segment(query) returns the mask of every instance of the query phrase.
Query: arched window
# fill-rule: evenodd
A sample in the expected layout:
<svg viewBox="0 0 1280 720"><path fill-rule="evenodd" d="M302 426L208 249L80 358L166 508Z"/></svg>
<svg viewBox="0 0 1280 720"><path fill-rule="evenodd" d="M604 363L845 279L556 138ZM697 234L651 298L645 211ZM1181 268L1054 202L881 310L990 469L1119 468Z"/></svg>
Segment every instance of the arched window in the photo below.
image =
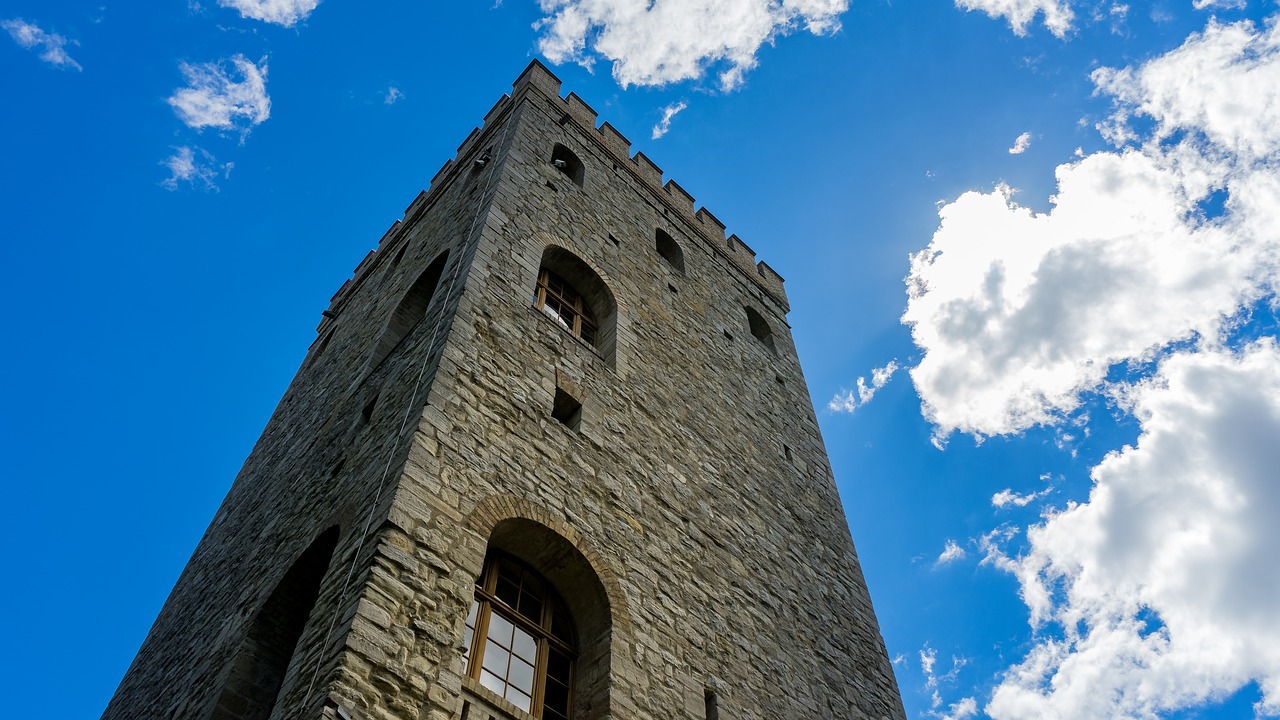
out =
<svg viewBox="0 0 1280 720"><path fill-rule="evenodd" d="M659 255L665 259L669 265L681 275L685 274L685 269L683 253L680 247L670 235L661 229L656 229L656 249Z"/></svg>
<svg viewBox="0 0 1280 720"><path fill-rule="evenodd" d="M596 347L598 326L594 315L586 301L573 287L556 273L544 267L540 269L536 294L536 304L561 325L591 345Z"/></svg>
<svg viewBox="0 0 1280 720"><path fill-rule="evenodd" d="M328 567L340 533L335 526L317 537L288 570L254 617L239 648L210 720L265 720L271 715L296 647L319 595L322 580Z"/></svg>
<svg viewBox="0 0 1280 720"><path fill-rule="evenodd" d="M583 163L575 154L562 144L556 143L553 148L551 164L571 179L577 186L582 187L584 182L585 170Z"/></svg>
<svg viewBox="0 0 1280 720"><path fill-rule="evenodd" d="M367 366L369 371L376 369L392 352L426 314L447 260L448 250L440 254L419 276L392 313L382 334L374 345Z"/></svg>
<svg viewBox="0 0 1280 720"><path fill-rule="evenodd" d="M565 605L547 581L526 565L502 553L491 553L476 584L475 595L466 623L464 642L468 676L476 680L484 687L534 716L550 720L570 719L574 661L577 655L575 633Z"/></svg>
<svg viewBox="0 0 1280 720"><path fill-rule="evenodd" d="M613 363L616 340L616 303L606 283L585 262L565 249L550 245L544 251L533 296L534 305L561 326L598 350L608 363Z"/></svg>
<svg viewBox="0 0 1280 720"><path fill-rule="evenodd" d="M776 351L774 339L772 331L769 325L762 315L753 308L749 307L744 307L748 320L750 333L772 351Z"/></svg>

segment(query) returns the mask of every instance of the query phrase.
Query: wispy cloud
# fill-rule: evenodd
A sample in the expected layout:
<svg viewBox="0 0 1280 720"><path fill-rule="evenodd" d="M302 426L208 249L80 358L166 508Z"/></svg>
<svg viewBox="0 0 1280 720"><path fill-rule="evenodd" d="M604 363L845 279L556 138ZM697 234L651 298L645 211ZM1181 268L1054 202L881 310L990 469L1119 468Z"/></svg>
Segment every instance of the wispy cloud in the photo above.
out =
<svg viewBox="0 0 1280 720"><path fill-rule="evenodd" d="M1071 28L1074 14L1067 2L1063 0L955 0L956 6L967 11L979 10L993 18L1004 17L1009 23L1014 33L1020 36L1027 35L1027 28L1039 14L1043 14L1043 23L1055 36L1064 37Z"/></svg>
<svg viewBox="0 0 1280 720"><path fill-rule="evenodd" d="M300 21L305 20L318 5L321 0L218 0L219 5L237 10L242 17L290 27Z"/></svg>
<svg viewBox="0 0 1280 720"><path fill-rule="evenodd" d="M237 54L228 60L197 64L181 63L180 68L189 85L176 91L168 100L178 116L186 125L197 130L209 127L225 130L239 130L243 138L254 127L269 118L271 105L265 86L267 67L265 58L256 64Z"/></svg>
<svg viewBox="0 0 1280 720"><path fill-rule="evenodd" d="M70 57L66 50L67 44L78 45L76 41L69 41L59 34L47 32L35 25L19 18L0 21L0 24L21 47L38 51L41 60L61 69L83 70L80 64Z"/></svg>
<svg viewBox="0 0 1280 720"><path fill-rule="evenodd" d="M542 32L538 48L554 63L573 61L590 68L599 57L611 63L615 80L624 87L631 85L659 85L702 78L711 67L719 67L719 84L725 90L740 86L746 72L757 65L756 53L763 44L800 29L819 35L833 33L839 29L839 15L847 9L848 0L659 0L647 3L628 0L539 0L544 17L534 26Z"/></svg>
<svg viewBox="0 0 1280 720"><path fill-rule="evenodd" d="M935 566L942 566L962 559L966 557L966 551L952 539L947 539L945 543L944 549L935 562Z"/></svg>
<svg viewBox="0 0 1280 720"><path fill-rule="evenodd" d="M659 122L653 127L652 131L651 138L656 140L662 137L669 131L671 122L675 115L687 108L687 101L681 100L665 107L662 112L662 116Z"/></svg>
<svg viewBox="0 0 1280 720"><path fill-rule="evenodd" d="M384 98L384 104L388 105L392 105L404 97L404 93L398 88L394 86L390 86L388 89Z"/></svg>
<svg viewBox="0 0 1280 720"><path fill-rule="evenodd" d="M1011 505L1017 507L1024 507L1044 497L1052 492L1052 488L1047 488L1043 490L1026 494L1020 494L1010 489L1006 489L996 493L991 497L991 502L994 507L1001 508Z"/></svg>
<svg viewBox="0 0 1280 720"><path fill-rule="evenodd" d="M1027 150L1030 146L1032 137L1030 131L1023 133L1016 138L1013 146L1009 148L1008 153L1014 155L1021 154Z"/></svg>
<svg viewBox="0 0 1280 720"><path fill-rule="evenodd" d="M174 191L186 186L210 190L218 190L215 180L221 175L227 177L234 165L229 162L218 166L214 157L203 149L191 146L174 147L174 154L161 163L170 172L170 176L161 181L161 185L169 190Z"/></svg>
<svg viewBox="0 0 1280 720"><path fill-rule="evenodd" d="M895 361L891 361L885 366L873 369L871 380L869 384L865 376L860 376L857 380L856 391L846 390L835 395L828 403L828 409L838 412L852 412L869 402L900 368Z"/></svg>

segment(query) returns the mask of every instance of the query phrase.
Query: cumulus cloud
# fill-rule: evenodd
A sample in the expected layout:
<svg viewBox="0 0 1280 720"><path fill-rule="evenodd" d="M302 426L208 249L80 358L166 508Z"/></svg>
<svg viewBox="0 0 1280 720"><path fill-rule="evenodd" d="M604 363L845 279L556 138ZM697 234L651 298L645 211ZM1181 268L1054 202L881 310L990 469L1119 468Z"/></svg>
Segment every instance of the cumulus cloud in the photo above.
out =
<svg viewBox="0 0 1280 720"><path fill-rule="evenodd" d="M941 720L966 720L977 716L978 709L976 700L972 697L965 697L959 701L950 705L949 710L945 713L932 713Z"/></svg>
<svg viewBox="0 0 1280 720"><path fill-rule="evenodd" d="M180 68L189 86L177 90L168 100L178 116L186 125L197 130L209 127L225 130L239 129L244 136L253 127L269 119L271 103L265 88L267 69L265 58L257 64L238 54L228 60L198 64L181 63Z"/></svg>
<svg viewBox="0 0 1280 720"><path fill-rule="evenodd" d="M290 27L300 21L305 20L318 5L320 0L218 0L219 5L237 10L242 17Z"/></svg>
<svg viewBox="0 0 1280 720"><path fill-rule="evenodd" d="M1009 148L1008 152L1015 155L1024 153L1030 146L1032 137L1030 131L1023 133L1016 138L1013 146Z"/></svg>
<svg viewBox="0 0 1280 720"><path fill-rule="evenodd" d="M935 562L935 566L941 566L962 559L966 556L966 551L953 540L947 539L945 543L944 549Z"/></svg>
<svg viewBox="0 0 1280 720"><path fill-rule="evenodd" d="M1055 36L1064 37L1071 28L1074 15L1068 3L1058 0L955 0L956 6L967 11L979 10L994 18L1004 17L1009 23L1014 33L1020 36L1027 35L1027 27L1039 14L1043 14L1043 23Z"/></svg>
<svg viewBox="0 0 1280 720"><path fill-rule="evenodd" d="M75 60L70 57L65 48L67 44L79 44L74 41L69 41L59 34L47 32L35 25L19 18L0 21L0 24L21 47L38 51L41 60L61 69L73 69L79 71L83 69Z"/></svg>
<svg viewBox="0 0 1280 720"><path fill-rule="evenodd" d="M1177 352L1162 360L1157 374L1130 387L1123 396L1142 426L1137 443L1107 456L1092 472L1094 485L1088 501L1051 516L1028 532L1029 550L1007 568L1017 574L1035 624L1056 626L1061 632L1042 634L1024 661L1005 674L986 710L993 718L1145 718L1227 695L1256 680L1264 697L1255 709L1262 714L1280 713L1280 626L1274 622L1275 599L1280 596L1280 574L1274 572L1274 548L1280 545L1280 486L1275 476L1280 454L1280 346L1266 338L1237 352L1221 349Z"/></svg>
<svg viewBox="0 0 1280 720"><path fill-rule="evenodd" d="M870 384L864 375L857 378L857 387L856 392L847 390L834 396L828 403L828 408L833 411L851 413L871 400L879 389L884 386L899 368L897 361L891 361L885 366L873 369Z"/></svg>
<svg viewBox="0 0 1280 720"><path fill-rule="evenodd" d="M1086 155L1057 169L1058 190L1049 213L1036 213L1014 201L1011 187L965 194L940 208L941 223L928 248L912 257L908 306L903 316L924 356L911 373L926 414L942 437L956 430L980 436L1013 433L1035 425L1056 423L1079 407L1084 394L1102 389L1109 368L1119 363L1153 360L1175 343L1211 342L1247 308L1272 292L1280 246L1280 25L1211 24L1176 50L1136 68L1100 69L1092 77L1098 89L1114 98L1115 112L1100 128L1117 149ZM1227 196L1220 215L1208 217L1202 204L1216 193Z"/></svg>
<svg viewBox="0 0 1280 720"><path fill-rule="evenodd" d="M232 162L218 166L213 155L198 147L184 146L174 148L174 154L161 163L170 173L170 177L162 180L161 185L169 190L174 191L184 186L197 187L208 190L217 190L215 181L220 174L229 174L233 166Z"/></svg>
<svg viewBox="0 0 1280 720"><path fill-rule="evenodd" d="M600 57L612 64L613 77L620 85L659 85L701 78L713 66L718 69L721 88L728 90L740 85L745 73L757 65L756 53L763 44L800 29L819 35L834 33L840 28L838 16L846 10L849 0L651 0L539 0L544 17L534 26L542 32L538 49L554 63L572 61L590 67Z"/></svg>
<svg viewBox="0 0 1280 720"><path fill-rule="evenodd" d="M662 116L659 122L653 127L651 137L653 139L659 139L669 131L671 122L675 115L687 108L687 102L682 100L665 107L662 112Z"/></svg>

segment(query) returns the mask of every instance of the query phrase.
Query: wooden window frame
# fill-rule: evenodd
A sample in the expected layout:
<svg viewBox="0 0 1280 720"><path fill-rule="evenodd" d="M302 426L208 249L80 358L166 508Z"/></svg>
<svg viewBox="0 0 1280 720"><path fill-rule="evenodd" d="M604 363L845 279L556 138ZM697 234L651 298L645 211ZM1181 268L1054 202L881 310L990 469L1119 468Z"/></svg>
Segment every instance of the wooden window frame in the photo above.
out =
<svg viewBox="0 0 1280 720"><path fill-rule="evenodd" d="M532 694L528 713L535 718L542 718L543 714L550 650L554 648L570 659L567 686L568 695L565 717L572 720L574 700L573 694L577 656L575 632L566 606L546 579L530 566L505 553L492 552L486 558L482 572L476 583L473 605L476 609L476 618L467 652L466 676L480 683L490 621L495 612L503 619L534 637L536 648ZM524 574L531 575L543 586L541 616L539 623L534 622L499 598L496 593L500 564L505 561L520 567ZM558 610L563 621L571 626L564 628L569 637L567 641L552 634L552 624Z"/></svg>
<svg viewBox="0 0 1280 720"><path fill-rule="evenodd" d="M600 335L599 325L593 313L582 294L560 275L543 266L539 271L535 295L535 307L562 322L571 333L592 347L598 347ZM548 309L548 298L562 310L552 307Z"/></svg>

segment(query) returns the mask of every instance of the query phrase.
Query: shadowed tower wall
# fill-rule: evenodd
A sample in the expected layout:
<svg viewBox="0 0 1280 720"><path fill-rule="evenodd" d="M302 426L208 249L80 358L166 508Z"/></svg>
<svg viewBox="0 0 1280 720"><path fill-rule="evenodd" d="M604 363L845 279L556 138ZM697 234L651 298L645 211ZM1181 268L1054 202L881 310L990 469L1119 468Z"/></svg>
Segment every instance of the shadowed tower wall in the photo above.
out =
<svg viewBox="0 0 1280 720"><path fill-rule="evenodd" d="M783 279L535 60L334 296L316 341L175 587L103 717L281 720L284 718L520 720L563 712L576 719L904 718L903 708L845 520L787 323ZM537 679L526 687L515 649L499 670L496 649L520 645L520 632L541 638L527 656ZM499 641L509 613L516 639ZM536 599L516 599L509 578Z"/></svg>

